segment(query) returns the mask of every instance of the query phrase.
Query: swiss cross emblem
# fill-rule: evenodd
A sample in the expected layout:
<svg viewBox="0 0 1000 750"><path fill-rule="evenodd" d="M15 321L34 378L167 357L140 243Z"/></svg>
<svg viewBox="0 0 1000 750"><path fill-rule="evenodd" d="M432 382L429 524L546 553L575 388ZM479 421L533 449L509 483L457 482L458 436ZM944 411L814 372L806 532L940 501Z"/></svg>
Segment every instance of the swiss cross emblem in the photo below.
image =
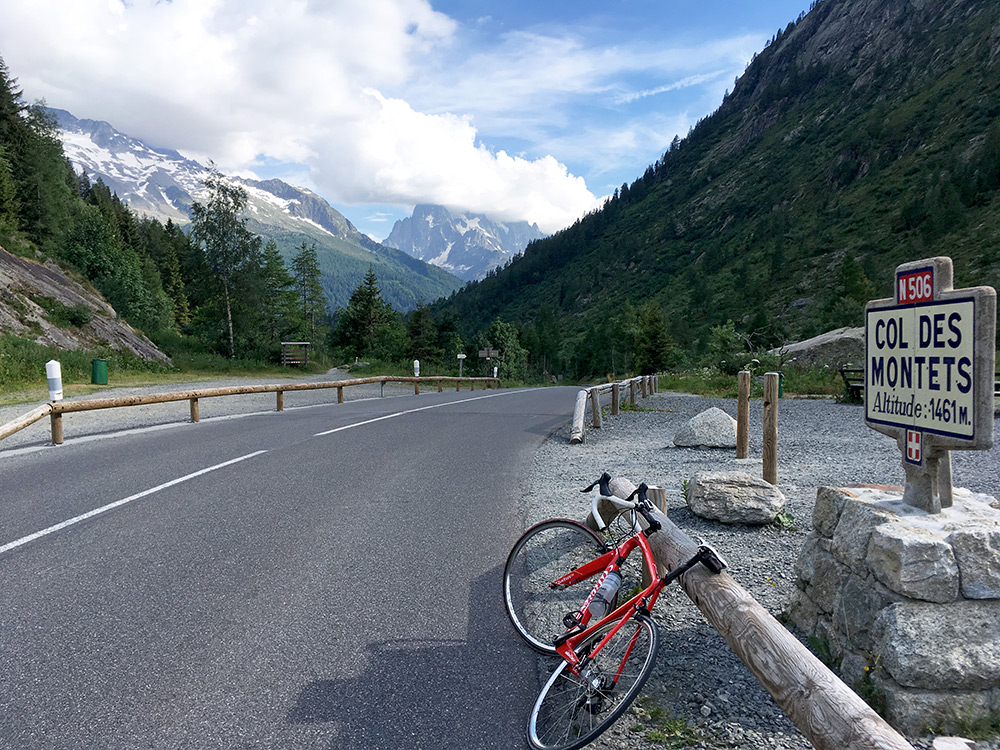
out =
<svg viewBox="0 0 1000 750"><path fill-rule="evenodd" d="M906 460L911 463L918 464L922 463L921 453L922 433L915 431L907 430L906 447Z"/></svg>

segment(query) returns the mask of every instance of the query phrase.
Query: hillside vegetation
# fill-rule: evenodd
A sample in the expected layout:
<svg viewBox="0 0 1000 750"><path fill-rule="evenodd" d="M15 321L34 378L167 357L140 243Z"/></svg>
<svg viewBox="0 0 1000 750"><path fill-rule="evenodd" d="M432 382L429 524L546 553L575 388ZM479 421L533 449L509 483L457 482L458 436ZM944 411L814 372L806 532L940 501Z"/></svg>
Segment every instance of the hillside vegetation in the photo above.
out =
<svg viewBox="0 0 1000 750"><path fill-rule="evenodd" d="M679 139L631 185L623 185L604 207L551 238L535 242L503 270L435 305L434 312L461 320L464 335L483 330L497 317L517 325L534 367L579 376L626 369L634 352L637 311L644 304L664 316L675 346L673 361L695 361L728 338L764 348L841 326L860 325L866 300L892 295L892 270L899 263L939 254L954 258L956 286L1000 284L1000 3L988 0L824 0L782 31L754 59L716 112Z"/></svg>

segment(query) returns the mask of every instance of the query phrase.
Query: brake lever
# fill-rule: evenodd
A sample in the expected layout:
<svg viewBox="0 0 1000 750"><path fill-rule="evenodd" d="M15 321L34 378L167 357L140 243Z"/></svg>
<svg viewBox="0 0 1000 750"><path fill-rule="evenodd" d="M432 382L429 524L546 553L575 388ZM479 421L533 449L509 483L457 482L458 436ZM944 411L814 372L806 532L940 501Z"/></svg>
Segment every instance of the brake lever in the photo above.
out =
<svg viewBox="0 0 1000 750"><path fill-rule="evenodd" d="M610 489L609 484L612 478L608 472L603 472L600 478L588 487L580 490L583 493L590 493L595 487L599 486L601 495L605 497L610 497L612 493Z"/></svg>

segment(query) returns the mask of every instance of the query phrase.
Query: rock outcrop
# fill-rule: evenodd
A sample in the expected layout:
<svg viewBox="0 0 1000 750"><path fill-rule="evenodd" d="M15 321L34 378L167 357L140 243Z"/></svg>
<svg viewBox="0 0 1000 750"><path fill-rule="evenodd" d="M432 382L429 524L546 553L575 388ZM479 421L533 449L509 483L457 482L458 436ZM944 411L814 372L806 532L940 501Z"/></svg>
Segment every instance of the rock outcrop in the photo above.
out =
<svg viewBox="0 0 1000 750"><path fill-rule="evenodd" d="M13 255L0 247L0 334L27 338L40 344L72 350L106 346L119 351L128 352L147 360L167 361L168 357L145 336L119 318L115 310L99 295L71 278L50 260L43 264ZM70 310L79 324L56 324L52 310Z"/></svg>

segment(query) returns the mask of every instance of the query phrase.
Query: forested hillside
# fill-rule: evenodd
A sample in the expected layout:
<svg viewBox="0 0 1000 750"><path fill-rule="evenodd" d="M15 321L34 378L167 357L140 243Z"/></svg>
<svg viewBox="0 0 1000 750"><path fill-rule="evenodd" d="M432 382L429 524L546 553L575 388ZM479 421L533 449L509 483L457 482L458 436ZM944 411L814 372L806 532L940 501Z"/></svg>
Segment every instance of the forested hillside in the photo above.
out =
<svg viewBox="0 0 1000 750"><path fill-rule="evenodd" d="M891 271L899 262L944 254L955 260L956 285L1000 285L1000 4L992 0L821 0L807 14L780 31L754 59L715 113L704 119L630 185L623 185L604 207L551 238L535 242L505 268L434 306L434 314L454 316L468 333L483 330L497 317L517 325L534 367L578 376L624 370L634 358L641 314L665 317L679 359L694 360L731 320L736 334L758 346L776 345L844 325L860 325L865 300L891 295Z"/></svg>
<svg viewBox="0 0 1000 750"><path fill-rule="evenodd" d="M231 194L216 189L205 203L202 225L193 238L172 223L138 216L100 181L77 176L64 156L53 119L42 104L27 106L13 76L0 59L0 247L33 260L55 261L101 293L117 314L171 351L188 350L261 361L272 358L282 339L324 340L323 319L328 319L314 248L303 245L288 269L274 243L265 243L246 229L246 220L238 218L242 188L233 185ZM32 342L0 339L0 344L22 350ZM227 209L216 213L214 200L229 197ZM51 301L32 299L42 310L51 308Z"/></svg>

